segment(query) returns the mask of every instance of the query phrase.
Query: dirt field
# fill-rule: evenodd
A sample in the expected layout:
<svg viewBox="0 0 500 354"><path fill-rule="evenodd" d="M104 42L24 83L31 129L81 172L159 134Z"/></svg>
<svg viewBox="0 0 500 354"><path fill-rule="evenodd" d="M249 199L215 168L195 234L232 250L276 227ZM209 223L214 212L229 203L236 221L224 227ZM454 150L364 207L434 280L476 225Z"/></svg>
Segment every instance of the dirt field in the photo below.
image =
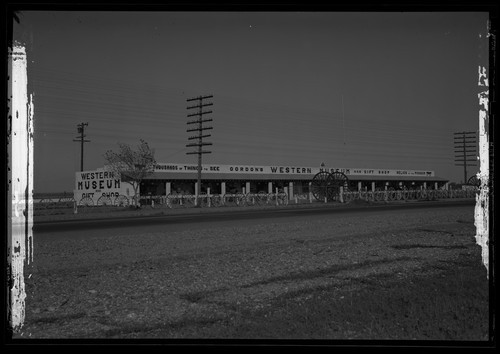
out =
<svg viewBox="0 0 500 354"><path fill-rule="evenodd" d="M485 269L481 262L481 251L474 241L473 206L469 207L429 209L345 216L333 218L328 215L292 220L257 220L251 225L214 225L205 230L137 233L81 239L56 240L35 236L34 261L27 269L26 322L16 339L53 338L251 339L312 339L329 340L358 339L488 341L488 282Z"/></svg>

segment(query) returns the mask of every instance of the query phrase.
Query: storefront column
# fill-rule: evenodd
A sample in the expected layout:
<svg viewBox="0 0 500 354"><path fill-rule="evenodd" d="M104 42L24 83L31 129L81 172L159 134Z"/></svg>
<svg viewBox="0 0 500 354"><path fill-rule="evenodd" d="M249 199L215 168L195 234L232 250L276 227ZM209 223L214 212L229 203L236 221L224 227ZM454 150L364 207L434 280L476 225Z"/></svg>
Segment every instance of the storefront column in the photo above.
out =
<svg viewBox="0 0 500 354"><path fill-rule="evenodd" d="M288 195L289 193L289 200L292 200L294 192L293 189L293 182L289 182L289 186L288 187L289 191Z"/></svg>
<svg viewBox="0 0 500 354"><path fill-rule="evenodd" d="M171 182L166 182L165 186L166 194L167 195L171 194Z"/></svg>
<svg viewBox="0 0 500 354"><path fill-rule="evenodd" d="M196 193L198 192L196 191L199 191L198 186L198 182L195 182L194 185L194 194L196 197L194 201L194 205L197 206L198 206L199 199L197 197L200 195Z"/></svg>
<svg viewBox="0 0 500 354"><path fill-rule="evenodd" d="M427 185L425 181L423 184L423 188L426 189L427 189Z"/></svg>
<svg viewBox="0 0 500 354"><path fill-rule="evenodd" d="M273 193L272 184L272 182L268 182L268 192L269 194Z"/></svg>
<svg viewBox="0 0 500 354"><path fill-rule="evenodd" d="M371 185L372 189L371 187L373 193L375 190L375 182L372 182Z"/></svg>
<svg viewBox="0 0 500 354"><path fill-rule="evenodd" d="M246 182L245 192L246 194L250 193L251 189L250 186L250 182Z"/></svg>
<svg viewBox="0 0 500 354"><path fill-rule="evenodd" d="M358 181L358 191L361 191L362 187L362 182L360 181Z"/></svg>
<svg viewBox="0 0 500 354"><path fill-rule="evenodd" d="M221 182L221 194L223 197L226 193L226 184L225 182Z"/></svg>
<svg viewBox="0 0 500 354"><path fill-rule="evenodd" d="M433 189L438 190L438 182L435 182L434 186L435 188Z"/></svg>

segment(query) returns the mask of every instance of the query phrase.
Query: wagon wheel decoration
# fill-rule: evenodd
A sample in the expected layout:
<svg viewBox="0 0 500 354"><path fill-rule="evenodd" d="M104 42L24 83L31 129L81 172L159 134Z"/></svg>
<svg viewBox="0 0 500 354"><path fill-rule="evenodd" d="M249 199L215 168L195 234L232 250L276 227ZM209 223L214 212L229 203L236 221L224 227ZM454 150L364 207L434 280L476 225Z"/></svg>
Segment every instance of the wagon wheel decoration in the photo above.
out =
<svg viewBox="0 0 500 354"><path fill-rule="evenodd" d="M120 195L116 197L114 201L114 205L121 206L128 206L129 204L129 200L126 196L122 195Z"/></svg>
<svg viewBox="0 0 500 354"><path fill-rule="evenodd" d="M321 171L314 176L311 183L312 193L315 198L320 201L324 201L325 197L329 200L331 199L331 174L325 171Z"/></svg>
<svg viewBox="0 0 500 354"><path fill-rule="evenodd" d="M93 199L89 197L84 197L79 201L79 205L82 206L93 206L94 204Z"/></svg>
<svg viewBox="0 0 500 354"><path fill-rule="evenodd" d="M110 197L105 196L101 196L97 201L97 205L100 206L106 206L113 205L113 204Z"/></svg>
<svg viewBox="0 0 500 354"><path fill-rule="evenodd" d="M475 174L474 176L470 177L467 182L467 185L470 185L478 187L480 186L480 178L479 180Z"/></svg>
<svg viewBox="0 0 500 354"><path fill-rule="evenodd" d="M317 200L324 201L326 196L327 201L337 200L340 193L340 187L344 187L345 192L348 190L349 183L348 179L346 175L340 172L329 173L325 171L321 171L314 176L312 182L312 194Z"/></svg>
<svg viewBox="0 0 500 354"><path fill-rule="evenodd" d="M333 172L335 173L331 173L331 184L333 187L333 198L337 201L340 193L340 187L343 187L345 193L346 192L347 192L349 188L349 182L347 177L344 173L340 172Z"/></svg>

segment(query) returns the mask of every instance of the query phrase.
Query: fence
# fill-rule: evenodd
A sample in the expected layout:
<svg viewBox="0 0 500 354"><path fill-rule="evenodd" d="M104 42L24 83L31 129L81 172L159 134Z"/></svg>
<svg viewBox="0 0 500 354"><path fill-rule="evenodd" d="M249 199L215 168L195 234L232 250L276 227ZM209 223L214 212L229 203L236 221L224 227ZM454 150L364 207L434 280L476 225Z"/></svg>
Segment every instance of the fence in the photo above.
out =
<svg viewBox="0 0 500 354"><path fill-rule="evenodd" d="M148 203L149 197L140 199L147 202L147 204L155 207L158 206L166 206L169 208L187 208L196 206L205 207L241 206L239 207L250 206L277 205L288 205L288 197L286 193L249 193L245 194L241 193L236 193L234 194L226 194L222 195L218 194L202 194L197 197L194 195L186 195L178 194L174 195L170 194L168 196L159 198L157 197L150 198L154 203Z"/></svg>
<svg viewBox="0 0 500 354"><path fill-rule="evenodd" d="M475 198L475 197L479 189L455 190L428 190L424 189L420 190L408 189L402 190L364 191L349 191L342 193L342 197L345 203L348 203L354 200L375 201L389 201L430 200L428 201L457 198Z"/></svg>
<svg viewBox="0 0 500 354"><path fill-rule="evenodd" d="M286 192L270 193L261 193L211 194L203 194L198 196L187 194L170 194L166 196L141 196L138 201L141 206L149 206L153 208L168 208L173 209L199 207L206 208L239 206L237 207L254 206L280 206L294 204L326 203L323 201L319 201L314 198L311 193L304 193L294 194L291 198ZM396 190L365 191L349 191L341 192L336 202L349 203L356 200L376 202L437 200L459 198L475 198L479 189L453 190L414 190L410 189ZM114 198L103 196L96 200L86 197L77 201L72 197L50 198L43 198L33 199L33 205L35 212L42 210L50 211L56 213L68 208L89 209L93 207L125 207L134 205L133 199L123 195Z"/></svg>
<svg viewBox="0 0 500 354"><path fill-rule="evenodd" d="M33 204L34 210L45 209L59 209L72 208L74 207L75 199L72 197L62 197L60 198L41 198L33 199Z"/></svg>

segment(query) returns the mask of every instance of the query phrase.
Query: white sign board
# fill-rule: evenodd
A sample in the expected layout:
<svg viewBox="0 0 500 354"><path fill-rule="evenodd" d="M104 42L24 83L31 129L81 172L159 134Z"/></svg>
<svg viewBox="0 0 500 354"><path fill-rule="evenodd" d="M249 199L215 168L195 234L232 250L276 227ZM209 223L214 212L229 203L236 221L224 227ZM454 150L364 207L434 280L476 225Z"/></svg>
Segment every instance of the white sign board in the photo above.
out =
<svg viewBox="0 0 500 354"><path fill-rule="evenodd" d="M290 166L269 166L247 165L210 165L204 164L202 167L202 173L214 173L233 174L237 173L246 174L268 174L291 175L305 174L310 175L314 175L323 170L330 172L341 172L347 175L354 176L421 176L434 177L434 171L416 170L373 169L359 168L326 168L322 169L318 167ZM198 165L194 164L160 163L155 168L155 172L180 173L193 172L197 172Z"/></svg>
<svg viewBox="0 0 500 354"><path fill-rule="evenodd" d="M128 182L122 182L119 176L117 176L114 172L103 169L99 169L92 171L76 172L75 177L74 199L78 202L83 198L91 198L95 205L100 197L108 197L113 200L120 195L131 197L135 194L133 188Z"/></svg>

